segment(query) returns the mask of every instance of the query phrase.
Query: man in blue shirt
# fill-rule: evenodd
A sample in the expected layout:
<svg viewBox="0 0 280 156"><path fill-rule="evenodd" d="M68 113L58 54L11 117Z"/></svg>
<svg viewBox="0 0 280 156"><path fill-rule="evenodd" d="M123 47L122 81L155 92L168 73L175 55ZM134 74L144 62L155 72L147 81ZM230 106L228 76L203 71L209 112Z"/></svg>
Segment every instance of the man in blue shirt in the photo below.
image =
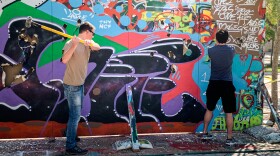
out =
<svg viewBox="0 0 280 156"><path fill-rule="evenodd" d="M219 99L221 98L222 100L223 109L226 115L227 136L226 145L230 145L234 144L234 140L232 135L233 123L233 118L232 113L236 112L236 107L235 88L232 81L232 68L233 58L235 54L235 49L225 43L228 41L229 36L228 31L224 30L219 30L216 34L217 45L216 45L208 50L208 54L210 58L211 64L211 74L207 90L206 91L206 101L207 109L204 117L204 121L203 138L208 139L212 137L207 131L210 120L211 121L213 114L213 110L214 110Z"/></svg>

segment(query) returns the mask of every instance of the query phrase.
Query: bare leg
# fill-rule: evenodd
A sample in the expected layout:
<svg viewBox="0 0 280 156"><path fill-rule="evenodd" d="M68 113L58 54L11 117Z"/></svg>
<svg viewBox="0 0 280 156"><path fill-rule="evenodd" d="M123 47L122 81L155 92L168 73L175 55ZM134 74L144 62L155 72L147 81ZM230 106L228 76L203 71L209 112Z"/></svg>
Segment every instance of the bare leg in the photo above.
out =
<svg viewBox="0 0 280 156"><path fill-rule="evenodd" d="M227 132L227 138L230 139L232 138L232 134L233 124L233 118L232 113L226 113L226 118Z"/></svg>
<svg viewBox="0 0 280 156"><path fill-rule="evenodd" d="M211 111L207 109L205 114L204 117L204 124L203 133L207 133L208 126L210 121L211 121L213 115L213 111Z"/></svg>

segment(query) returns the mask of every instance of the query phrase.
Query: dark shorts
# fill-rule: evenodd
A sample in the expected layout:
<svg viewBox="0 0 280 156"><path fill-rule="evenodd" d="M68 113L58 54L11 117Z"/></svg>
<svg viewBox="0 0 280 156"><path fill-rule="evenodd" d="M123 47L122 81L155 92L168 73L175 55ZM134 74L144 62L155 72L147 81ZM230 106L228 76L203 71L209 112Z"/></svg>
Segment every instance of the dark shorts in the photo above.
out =
<svg viewBox="0 0 280 156"><path fill-rule="evenodd" d="M221 98L222 100L223 109L225 113L231 113L236 112L236 105L235 88L232 82L232 81L213 80L210 80L206 92L206 96L207 102L206 102L208 111L209 110L212 111L214 110L219 99Z"/></svg>

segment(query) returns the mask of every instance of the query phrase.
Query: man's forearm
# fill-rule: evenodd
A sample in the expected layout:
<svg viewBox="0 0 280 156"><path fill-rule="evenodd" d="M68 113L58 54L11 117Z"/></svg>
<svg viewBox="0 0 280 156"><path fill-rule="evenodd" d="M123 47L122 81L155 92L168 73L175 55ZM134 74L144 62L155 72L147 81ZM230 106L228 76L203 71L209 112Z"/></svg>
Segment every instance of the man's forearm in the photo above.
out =
<svg viewBox="0 0 280 156"><path fill-rule="evenodd" d="M90 49L93 50L100 50L100 45L93 41L92 42L90 46Z"/></svg>

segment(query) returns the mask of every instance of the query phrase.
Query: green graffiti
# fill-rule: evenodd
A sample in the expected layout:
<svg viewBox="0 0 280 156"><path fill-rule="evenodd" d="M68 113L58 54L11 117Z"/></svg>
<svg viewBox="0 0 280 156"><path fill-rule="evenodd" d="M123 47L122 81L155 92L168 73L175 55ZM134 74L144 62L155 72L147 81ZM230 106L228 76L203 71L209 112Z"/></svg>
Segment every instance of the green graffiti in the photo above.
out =
<svg viewBox="0 0 280 156"><path fill-rule="evenodd" d="M189 19L191 19L187 16L184 16L180 19L182 19L182 22L186 23L190 21Z"/></svg>
<svg viewBox="0 0 280 156"><path fill-rule="evenodd" d="M255 103L255 99L253 90L241 90L240 95L240 97L242 105L248 109L250 109Z"/></svg>
<svg viewBox="0 0 280 156"><path fill-rule="evenodd" d="M173 16L172 18L174 22L179 23L181 21L181 17L179 16Z"/></svg>
<svg viewBox="0 0 280 156"><path fill-rule="evenodd" d="M250 118L250 127L257 126L262 124L263 116L261 115L256 115L258 116L254 116Z"/></svg>
<svg viewBox="0 0 280 156"><path fill-rule="evenodd" d="M246 128L250 128L249 127L250 116L243 116L239 114L238 114L234 117L234 121L233 130L242 130Z"/></svg>
<svg viewBox="0 0 280 156"><path fill-rule="evenodd" d="M193 13L189 13L186 15L181 15L177 13L178 14L171 12L165 12L149 11L147 10L145 14L144 13L142 19L144 19L146 21L157 21L165 19L169 19L173 22L172 23L176 25L176 30L178 30L184 32L193 32L193 27L190 27L189 24L192 20L193 22ZM151 12L152 14L151 18L149 18L146 16L147 12Z"/></svg>
<svg viewBox="0 0 280 156"><path fill-rule="evenodd" d="M257 74L259 73L252 73L249 77L248 75L248 79L252 81L253 82L258 82L259 75Z"/></svg>
<svg viewBox="0 0 280 156"><path fill-rule="evenodd" d="M212 128L212 130L225 130L226 128L226 121L224 117L220 116L219 116L215 118L214 121Z"/></svg>
<svg viewBox="0 0 280 156"><path fill-rule="evenodd" d="M261 125L263 120L262 111L257 109L248 110L243 108L241 108L238 114L234 116L233 125L233 130L243 130L250 127ZM211 129L214 130L226 130L226 121L225 116L219 116L214 119L214 122Z"/></svg>

